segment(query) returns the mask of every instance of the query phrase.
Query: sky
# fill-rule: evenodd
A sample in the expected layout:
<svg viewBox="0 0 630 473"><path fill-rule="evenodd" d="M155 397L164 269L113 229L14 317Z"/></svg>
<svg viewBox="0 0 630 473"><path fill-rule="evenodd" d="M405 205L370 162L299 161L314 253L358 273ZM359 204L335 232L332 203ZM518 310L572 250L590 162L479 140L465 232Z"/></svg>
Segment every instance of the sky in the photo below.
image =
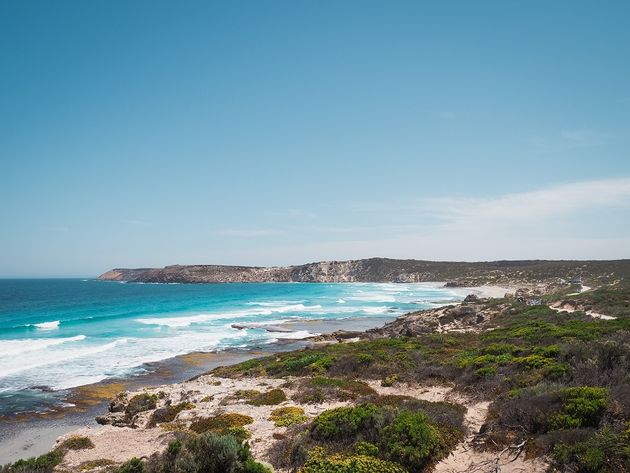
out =
<svg viewBox="0 0 630 473"><path fill-rule="evenodd" d="M172 264L223 264L278 265L379 256L436 260L557 259L630 258L630 1L351 1L133 1L7 0L0 3L0 277L94 276L114 267L156 267Z"/></svg>

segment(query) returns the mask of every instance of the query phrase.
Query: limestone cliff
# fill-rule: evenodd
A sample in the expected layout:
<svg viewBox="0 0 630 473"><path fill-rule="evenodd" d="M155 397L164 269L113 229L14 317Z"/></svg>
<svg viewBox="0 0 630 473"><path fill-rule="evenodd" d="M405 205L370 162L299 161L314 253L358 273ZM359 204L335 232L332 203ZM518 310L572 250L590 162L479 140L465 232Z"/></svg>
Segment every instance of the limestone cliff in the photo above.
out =
<svg viewBox="0 0 630 473"><path fill-rule="evenodd" d="M611 282L630 273L630 260L602 261L545 261L533 260L527 261L465 262L436 262L416 260L401 260L382 258L371 258L359 260L318 262L295 266L273 267L259 267L212 265L173 265L162 268L112 269L99 276L99 280L138 282L173 283L277 282L409 282L448 281L453 285L471 286L485 284L519 284L528 283L565 284L572 281Z"/></svg>

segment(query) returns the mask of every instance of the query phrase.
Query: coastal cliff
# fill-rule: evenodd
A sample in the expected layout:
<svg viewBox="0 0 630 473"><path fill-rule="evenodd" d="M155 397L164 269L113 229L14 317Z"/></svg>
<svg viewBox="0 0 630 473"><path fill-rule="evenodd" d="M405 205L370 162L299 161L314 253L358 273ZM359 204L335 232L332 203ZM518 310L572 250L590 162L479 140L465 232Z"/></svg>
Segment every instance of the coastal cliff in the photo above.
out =
<svg viewBox="0 0 630 473"><path fill-rule="evenodd" d="M140 268L136 269L116 268L99 275L98 280L155 283L213 283L248 282L407 282L448 281L455 286L473 286L483 284L526 284L530 283L561 284L572 281L610 283L625 276L630 266L630 260L602 261L544 261L540 260L477 262L437 262L417 260L400 260L384 258L372 258L357 260L317 262L294 266L272 267L229 266L223 265L174 265L161 268Z"/></svg>

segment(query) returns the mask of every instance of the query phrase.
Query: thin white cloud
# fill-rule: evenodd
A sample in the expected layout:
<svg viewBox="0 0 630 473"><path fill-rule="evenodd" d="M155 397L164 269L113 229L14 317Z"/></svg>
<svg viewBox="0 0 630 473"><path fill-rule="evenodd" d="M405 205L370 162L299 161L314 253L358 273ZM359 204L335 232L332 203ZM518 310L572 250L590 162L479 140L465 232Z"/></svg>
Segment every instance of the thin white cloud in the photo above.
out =
<svg viewBox="0 0 630 473"><path fill-rule="evenodd" d="M630 178L589 181L558 185L535 191L509 194L482 199L460 198L442 198L428 199L423 202L424 210L451 222L490 221L541 221L553 217L582 211L586 209L601 207L630 208Z"/></svg>

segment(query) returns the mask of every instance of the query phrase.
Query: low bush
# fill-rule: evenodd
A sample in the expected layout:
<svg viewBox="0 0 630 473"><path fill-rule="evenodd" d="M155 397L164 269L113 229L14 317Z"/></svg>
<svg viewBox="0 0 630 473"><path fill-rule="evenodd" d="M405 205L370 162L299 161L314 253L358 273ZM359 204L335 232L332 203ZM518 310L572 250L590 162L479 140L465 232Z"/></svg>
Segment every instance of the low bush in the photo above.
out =
<svg viewBox="0 0 630 473"><path fill-rule="evenodd" d="M322 412L305 430L289 430L285 439L277 443L271 454L275 466L292 470L303 467L302 472L377 471L369 468L383 467L383 471L420 471L429 464L445 456L463 436L461 428L463 416L462 408L456 409L458 415L445 415L442 424L434 423L421 408L434 403L416 400L417 404L403 396L390 396L378 403L367 403L349 407L341 407ZM436 412L453 410L448 403L441 403L441 407L432 409ZM450 417L456 417L458 421L444 421ZM404 404L412 409L405 409Z"/></svg>
<svg viewBox="0 0 630 473"><path fill-rule="evenodd" d="M57 449L37 457L33 457L26 459L18 460L4 469L12 473L51 473L56 466L63 460L64 454L61 450Z"/></svg>
<svg viewBox="0 0 630 473"><path fill-rule="evenodd" d="M207 418L201 418L196 420L191 423L190 428L193 432L199 433L212 432L221 434L225 434L232 428L244 427L244 426L252 423L255 420L250 416L238 413L225 413Z"/></svg>
<svg viewBox="0 0 630 473"><path fill-rule="evenodd" d="M572 443L560 443L554 447L552 457L554 466L564 471L613 473L630 471L630 447L623 435L618 435L606 428L584 440Z"/></svg>
<svg viewBox="0 0 630 473"><path fill-rule="evenodd" d="M590 427L597 427L606 408L608 400L608 393L605 388L585 387L574 387L562 389L558 392L562 402L562 407L561 412L555 414L550 418L549 422L551 429L564 429Z"/></svg>
<svg viewBox="0 0 630 473"><path fill-rule="evenodd" d="M57 448L61 450L73 450L90 449L94 448L94 445L90 438L83 436L72 436L61 443Z"/></svg>
<svg viewBox="0 0 630 473"><path fill-rule="evenodd" d="M396 461L411 471L420 471L427 463L433 459L440 446L441 440L438 430L433 426L429 424L427 416L421 413L416 413L408 411L401 411L391 423L383 429L384 450L388 459Z"/></svg>
<svg viewBox="0 0 630 473"><path fill-rule="evenodd" d="M188 402L184 402L174 405L169 405L162 408L156 409L151 415L149 422L148 427L153 427L159 424L173 422L179 413L184 410L189 410L195 408L195 404Z"/></svg>
<svg viewBox="0 0 630 473"><path fill-rule="evenodd" d="M364 437L369 437L368 433L378 425L383 423L382 417L386 416L386 411L373 404L365 404L352 407L341 407L325 411L315 418L311 427L311 431L313 438L329 441L336 441L345 442L352 441L360 434Z"/></svg>
<svg viewBox="0 0 630 473"><path fill-rule="evenodd" d="M299 424L306 422L308 418L304 413L303 409L299 407L282 407L272 411L269 420L274 422L277 427L287 427L292 425Z"/></svg>
<svg viewBox="0 0 630 473"><path fill-rule="evenodd" d="M184 473L202 472L207 473L272 473L270 469L254 460L247 445L229 435L219 435L212 433L205 433L190 438L183 442L172 442L163 454L154 454L143 467L143 470L134 471L133 473Z"/></svg>
<svg viewBox="0 0 630 473"><path fill-rule="evenodd" d="M255 406L270 405L276 405L281 403L287 400L287 397L285 393L282 389L277 388L258 395L250 399L247 403Z"/></svg>
<svg viewBox="0 0 630 473"><path fill-rule="evenodd" d="M350 401L376 395L376 391L364 382L330 377L318 376L314 377L305 378L293 383L296 393L292 398L295 401L301 403L320 403L333 400L344 401Z"/></svg>
<svg viewBox="0 0 630 473"><path fill-rule="evenodd" d="M128 418L132 418L137 414L144 411L155 409L157 405L158 396L154 394L150 395L146 393L143 393L132 397L125 408L125 413Z"/></svg>
<svg viewBox="0 0 630 473"><path fill-rule="evenodd" d="M376 473L408 473L403 467L395 463L365 455L351 455L347 456L339 455L333 455L329 456L315 456L307 460L305 464L299 471L299 473Z"/></svg>
<svg viewBox="0 0 630 473"><path fill-rule="evenodd" d="M117 473L142 473L145 471L144 464L139 458L135 457L130 460L122 464Z"/></svg>

